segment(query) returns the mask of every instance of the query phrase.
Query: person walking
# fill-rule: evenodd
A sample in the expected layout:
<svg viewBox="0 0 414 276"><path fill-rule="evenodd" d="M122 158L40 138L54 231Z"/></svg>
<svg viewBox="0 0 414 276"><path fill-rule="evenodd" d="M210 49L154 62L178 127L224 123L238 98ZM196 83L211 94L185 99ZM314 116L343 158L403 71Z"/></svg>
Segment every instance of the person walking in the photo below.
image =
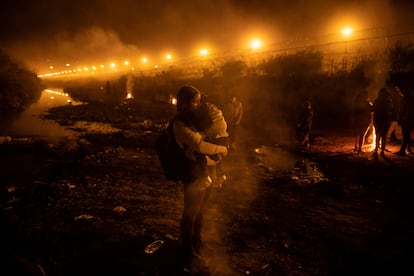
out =
<svg viewBox="0 0 414 276"><path fill-rule="evenodd" d="M184 195L184 207L180 227L183 250L183 259L184 271L188 273L196 273L196 271L205 269L206 267L201 256L203 219L211 192L212 182L205 169L201 168L194 171L191 178L183 183ZM187 157L195 162L201 158L209 165L214 165L214 160L211 159L207 160L205 155L214 155L218 154L227 155L227 147L206 142L203 137L202 133L196 131L194 124L196 114L201 105L201 92L193 86L189 85L184 85L179 90L176 97L177 99L176 114L174 119L173 128L174 135L177 143L181 148L185 150Z"/></svg>
<svg viewBox="0 0 414 276"><path fill-rule="evenodd" d="M378 155L378 149L381 148L381 156L385 156L386 142L387 142L386 135L389 128L391 122L392 104L389 93L387 89L383 87L379 90L378 95L373 104L373 122L375 130L376 137L375 144L374 155Z"/></svg>

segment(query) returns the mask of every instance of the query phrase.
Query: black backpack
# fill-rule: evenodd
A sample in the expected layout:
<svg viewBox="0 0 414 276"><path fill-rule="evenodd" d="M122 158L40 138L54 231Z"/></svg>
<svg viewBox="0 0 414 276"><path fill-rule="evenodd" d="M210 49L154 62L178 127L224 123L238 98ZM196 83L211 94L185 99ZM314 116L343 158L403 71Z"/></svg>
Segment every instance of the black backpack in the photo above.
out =
<svg viewBox="0 0 414 276"><path fill-rule="evenodd" d="M199 158L202 156L200 155L196 162L190 159L185 155L185 150L189 147L185 145L183 150L176 142L173 130L173 120L171 120L168 125L161 133L157 139L155 144L157 153L166 178L173 181L189 182L194 180L204 170L205 166L204 158Z"/></svg>

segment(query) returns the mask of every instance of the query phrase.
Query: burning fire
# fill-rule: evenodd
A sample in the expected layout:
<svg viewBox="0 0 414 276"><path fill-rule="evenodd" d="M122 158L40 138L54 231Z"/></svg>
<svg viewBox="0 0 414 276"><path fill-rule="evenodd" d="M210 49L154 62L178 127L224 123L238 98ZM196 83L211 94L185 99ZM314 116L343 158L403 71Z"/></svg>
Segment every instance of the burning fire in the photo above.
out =
<svg viewBox="0 0 414 276"><path fill-rule="evenodd" d="M177 103L177 99L175 97L171 96L170 97L169 102L171 103L169 104L176 105Z"/></svg>
<svg viewBox="0 0 414 276"><path fill-rule="evenodd" d="M369 152L373 151L375 149L376 145L376 133L375 128L373 122L373 112L371 112L370 115L371 118L370 123L366 130L366 131L363 137L363 143L367 142L368 145L367 146ZM373 104L369 99L368 101L369 104L372 108ZM368 133L370 135L367 137Z"/></svg>
<svg viewBox="0 0 414 276"><path fill-rule="evenodd" d="M376 143L376 134L375 129L376 128L372 127L372 132L368 139L369 143L368 148L369 151L373 151L375 149Z"/></svg>

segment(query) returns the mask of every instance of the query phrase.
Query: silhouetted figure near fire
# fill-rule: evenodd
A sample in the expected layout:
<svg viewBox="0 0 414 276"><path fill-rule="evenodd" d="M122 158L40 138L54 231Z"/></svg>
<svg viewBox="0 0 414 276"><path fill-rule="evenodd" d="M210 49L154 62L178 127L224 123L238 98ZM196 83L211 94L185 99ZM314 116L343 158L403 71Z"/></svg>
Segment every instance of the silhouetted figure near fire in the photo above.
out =
<svg viewBox="0 0 414 276"><path fill-rule="evenodd" d="M369 101L367 91L364 90L357 94L356 99L355 97L352 113L352 121L351 123L352 131L355 137L354 146L354 153L360 153L365 142L366 134L370 126L371 120L372 107L372 103Z"/></svg>
<svg viewBox="0 0 414 276"><path fill-rule="evenodd" d="M381 156L385 156L386 141L386 137L391 121L392 103L389 92L384 87L379 90L378 95L373 104L373 122L376 136L375 143L374 155L377 155L379 147L381 149Z"/></svg>
<svg viewBox="0 0 414 276"><path fill-rule="evenodd" d="M400 149L396 154L402 156L406 156L406 151L412 154L411 147L411 138L410 134L414 129L414 97L412 89L401 89L403 96L402 104L401 106L399 118L399 123L402 128L402 143Z"/></svg>

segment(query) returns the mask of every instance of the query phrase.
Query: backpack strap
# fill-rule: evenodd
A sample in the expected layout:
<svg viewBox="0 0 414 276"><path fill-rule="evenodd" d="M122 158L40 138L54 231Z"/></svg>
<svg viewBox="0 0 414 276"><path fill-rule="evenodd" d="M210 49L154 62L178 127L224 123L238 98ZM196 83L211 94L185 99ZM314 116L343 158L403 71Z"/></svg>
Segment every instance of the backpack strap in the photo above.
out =
<svg viewBox="0 0 414 276"><path fill-rule="evenodd" d="M173 129L173 125L176 119L175 120L174 118L170 120L168 125L167 127L170 134L170 137L174 139L175 143L181 148L177 141L175 137L175 134ZM188 148L189 148L187 144L184 143L183 146L182 150L185 152Z"/></svg>

